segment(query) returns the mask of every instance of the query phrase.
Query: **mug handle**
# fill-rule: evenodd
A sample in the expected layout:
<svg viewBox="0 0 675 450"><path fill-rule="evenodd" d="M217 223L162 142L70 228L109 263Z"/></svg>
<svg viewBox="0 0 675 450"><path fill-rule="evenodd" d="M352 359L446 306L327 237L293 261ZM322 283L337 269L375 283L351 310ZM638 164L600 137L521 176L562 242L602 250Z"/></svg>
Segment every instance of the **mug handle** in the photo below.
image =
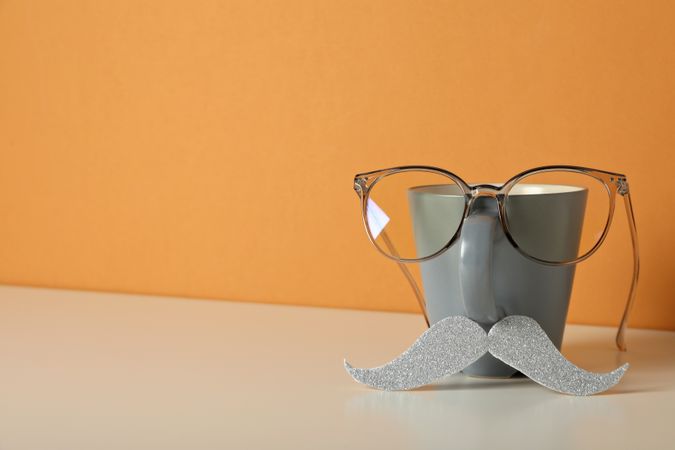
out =
<svg viewBox="0 0 675 450"><path fill-rule="evenodd" d="M476 214L466 218L462 228L460 240L459 275L459 287L467 317L481 324L494 324L504 316L499 311L495 302L493 272L493 257L492 253L497 224L497 218L488 215Z"/></svg>

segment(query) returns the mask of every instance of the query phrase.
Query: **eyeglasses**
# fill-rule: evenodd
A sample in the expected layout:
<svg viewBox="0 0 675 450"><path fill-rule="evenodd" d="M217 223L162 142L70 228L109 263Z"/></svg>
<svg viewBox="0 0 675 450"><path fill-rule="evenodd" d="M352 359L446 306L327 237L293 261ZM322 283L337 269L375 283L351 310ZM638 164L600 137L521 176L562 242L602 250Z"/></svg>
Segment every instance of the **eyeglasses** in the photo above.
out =
<svg viewBox="0 0 675 450"><path fill-rule="evenodd" d="M405 263L423 262L441 255L456 242L460 235L464 221L477 209L481 208L485 197L497 199L499 221L508 240L524 257L545 265L560 266L576 264L592 256L603 243L608 233L614 212L617 194L623 197L632 240L634 270L629 294L616 337L616 345L625 351L625 331L631 309L635 299L639 270L638 238L627 178L621 174L582 167L562 165L540 167L521 172L502 184L469 184L456 175L443 169L429 166L402 166L359 174L354 178L354 188L360 199L363 219L368 237L380 253L396 262L412 288L428 324L425 301L417 283Z"/></svg>

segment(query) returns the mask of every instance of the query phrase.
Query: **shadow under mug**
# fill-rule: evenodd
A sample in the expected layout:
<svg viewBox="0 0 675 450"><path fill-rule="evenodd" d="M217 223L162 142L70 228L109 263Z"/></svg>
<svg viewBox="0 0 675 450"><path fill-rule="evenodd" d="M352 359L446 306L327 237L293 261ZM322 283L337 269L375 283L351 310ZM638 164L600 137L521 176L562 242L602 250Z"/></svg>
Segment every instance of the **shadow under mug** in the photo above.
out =
<svg viewBox="0 0 675 450"><path fill-rule="evenodd" d="M449 249L437 257L420 263L428 317L431 325L446 317L459 314L468 317L480 324L487 332L495 322L508 315L526 315L537 321L557 348L561 347L575 270L575 265L559 266L546 265L528 258L512 245L505 234L499 218L497 200L491 197L477 197L473 203L457 240ZM508 221L519 226L517 241L520 248L557 258L573 259L578 253L588 190L573 186L530 184L516 187L508 196ZM444 238L448 241L451 236L438 236L449 231L442 224L458 224L464 212L465 196L455 185L416 186L407 192L418 254L429 254L437 250L430 248ZM487 353L463 371L466 375L500 377L510 377L517 371Z"/></svg>

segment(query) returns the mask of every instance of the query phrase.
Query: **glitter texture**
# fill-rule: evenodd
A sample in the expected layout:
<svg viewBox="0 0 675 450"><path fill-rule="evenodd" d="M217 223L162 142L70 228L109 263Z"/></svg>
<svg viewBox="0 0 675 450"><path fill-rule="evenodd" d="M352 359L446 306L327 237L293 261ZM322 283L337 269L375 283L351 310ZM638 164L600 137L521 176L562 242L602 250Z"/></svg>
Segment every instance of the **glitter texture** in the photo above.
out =
<svg viewBox="0 0 675 450"><path fill-rule="evenodd" d="M406 390L425 385L444 376L456 373L475 361L487 351L488 342L486 333L478 324L463 316L452 316L439 321L421 335L410 348L398 357L385 365L370 369L353 368L345 359L344 365L349 374L357 381L372 387L385 390Z"/></svg>
<svg viewBox="0 0 675 450"><path fill-rule="evenodd" d="M579 368L567 360L563 356L552 343L544 331L534 319L524 316L509 316L494 325L488 334L489 352L497 358L521 372L536 382L550 389L563 393L575 395L590 395L605 391L618 383L627 369L628 363L611 372L602 374L589 372Z"/></svg>
<svg viewBox="0 0 675 450"><path fill-rule="evenodd" d="M625 364L610 373L592 373L579 368L564 358L535 320L525 316L509 316L496 323L487 334L480 325L463 316L452 316L439 321L421 335L410 348L394 360L379 367L368 369L354 368L345 360L345 368L356 381L382 390L407 390L428 384L440 378L460 371L488 352L543 386L562 393L576 395L590 395L602 392L616 385L629 366Z"/></svg>

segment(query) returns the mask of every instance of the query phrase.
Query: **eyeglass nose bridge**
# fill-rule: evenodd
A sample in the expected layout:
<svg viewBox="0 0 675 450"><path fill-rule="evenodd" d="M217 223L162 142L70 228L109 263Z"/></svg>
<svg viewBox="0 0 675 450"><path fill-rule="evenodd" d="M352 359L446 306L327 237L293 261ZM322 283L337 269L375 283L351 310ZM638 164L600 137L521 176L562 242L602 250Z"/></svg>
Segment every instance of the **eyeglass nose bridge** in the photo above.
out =
<svg viewBox="0 0 675 450"><path fill-rule="evenodd" d="M475 208L476 204L475 205L476 200L486 198L486 197L495 199L497 203L497 210L501 213L502 200L504 196L500 192L500 188L494 185L488 184L480 184L478 185L472 186L468 199L467 212L467 216L479 213L479 209Z"/></svg>

